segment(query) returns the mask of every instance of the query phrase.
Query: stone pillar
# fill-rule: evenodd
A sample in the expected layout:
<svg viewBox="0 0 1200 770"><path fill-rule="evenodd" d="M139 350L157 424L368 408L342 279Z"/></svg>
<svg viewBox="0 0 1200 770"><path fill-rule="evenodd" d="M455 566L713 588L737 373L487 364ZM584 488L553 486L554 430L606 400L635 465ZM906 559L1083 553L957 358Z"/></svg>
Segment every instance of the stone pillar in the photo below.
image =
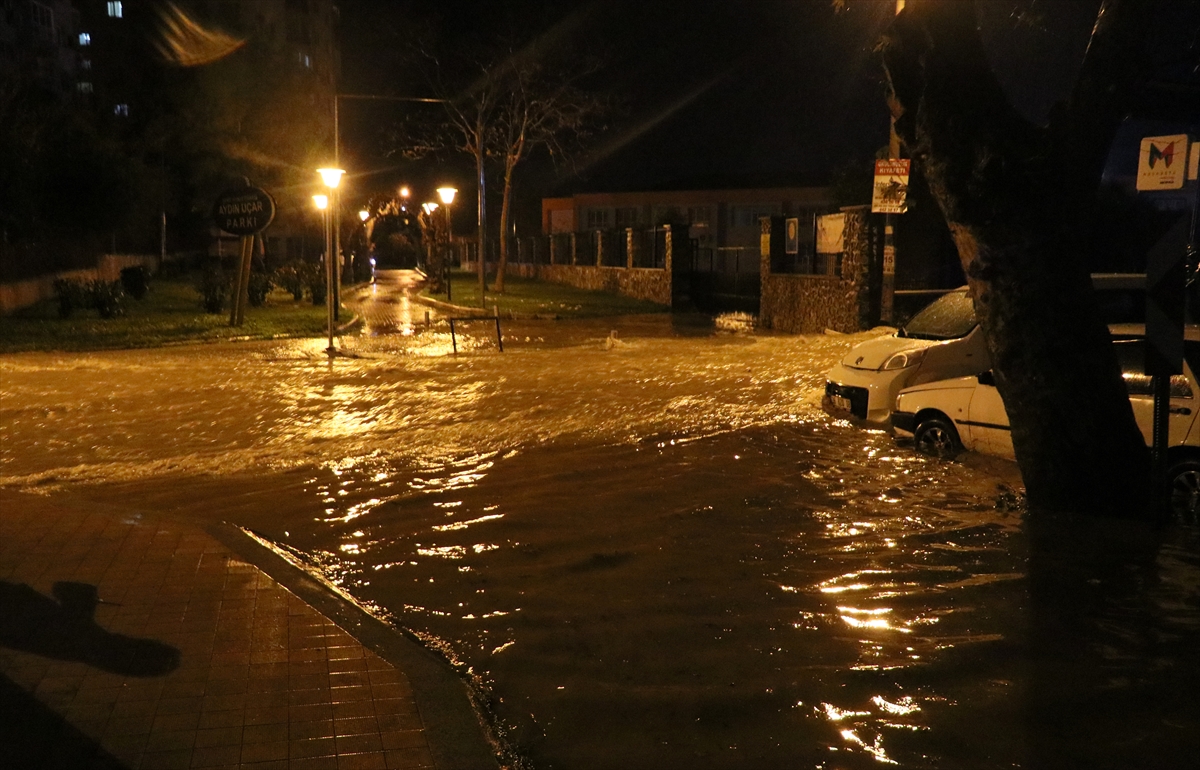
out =
<svg viewBox="0 0 1200 770"><path fill-rule="evenodd" d="M603 230L595 230L594 235L596 248L595 263L597 267L603 266L604 246Z"/></svg>
<svg viewBox="0 0 1200 770"><path fill-rule="evenodd" d="M574 266L578 265L578 252L577 233L573 231L570 235L570 240L569 244L570 248L570 265Z"/></svg>
<svg viewBox="0 0 1200 770"><path fill-rule="evenodd" d="M852 282L857 300L859 329L869 329L881 321L881 305L883 290L883 266L877 238L871 226L871 215L868 206L842 207L845 219L842 278Z"/></svg>
<svg viewBox="0 0 1200 770"><path fill-rule="evenodd" d="M633 268L635 263L635 241L633 228L626 228L625 232L626 252L626 268Z"/></svg>

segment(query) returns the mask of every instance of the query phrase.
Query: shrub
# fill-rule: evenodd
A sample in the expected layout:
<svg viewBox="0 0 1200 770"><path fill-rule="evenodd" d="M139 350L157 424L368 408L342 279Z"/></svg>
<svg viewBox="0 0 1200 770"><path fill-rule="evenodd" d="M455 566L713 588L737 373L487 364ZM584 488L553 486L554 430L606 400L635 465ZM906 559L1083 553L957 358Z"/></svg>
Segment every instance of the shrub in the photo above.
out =
<svg viewBox="0 0 1200 770"><path fill-rule="evenodd" d="M327 291L326 277L325 272L320 264L316 263L305 263L303 266L305 273L305 277L312 299L314 305L321 305L325 303Z"/></svg>
<svg viewBox="0 0 1200 770"><path fill-rule="evenodd" d="M125 311L124 303L125 293L121 281L107 281L98 280L90 282L88 289L89 304L97 310L101 318L108 319L124 315Z"/></svg>
<svg viewBox="0 0 1200 770"><path fill-rule="evenodd" d="M307 279L304 273L304 267L302 263L293 262L283 265L275 271L275 283L291 293L295 301L301 301L304 296Z"/></svg>
<svg viewBox="0 0 1200 770"><path fill-rule="evenodd" d="M77 309L82 309L88 307L89 301L89 293L88 286L80 281L64 279L56 279L53 284L54 291L58 300L58 313L60 318L67 318Z"/></svg>
<svg viewBox="0 0 1200 770"><path fill-rule="evenodd" d="M197 289L201 296L201 304L206 312L215 314L223 311L229 292L229 280L218 264L214 263L204 269L197 285Z"/></svg>
<svg viewBox="0 0 1200 770"><path fill-rule="evenodd" d="M264 272L255 271L250 274L248 286L248 300L250 305L256 307L260 307L264 305L268 295L274 287L270 275Z"/></svg>
<svg viewBox="0 0 1200 770"><path fill-rule="evenodd" d="M120 273L120 282L125 292L136 300L144 299L149 287L150 271L144 265L137 265L122 269Z"/></svg>

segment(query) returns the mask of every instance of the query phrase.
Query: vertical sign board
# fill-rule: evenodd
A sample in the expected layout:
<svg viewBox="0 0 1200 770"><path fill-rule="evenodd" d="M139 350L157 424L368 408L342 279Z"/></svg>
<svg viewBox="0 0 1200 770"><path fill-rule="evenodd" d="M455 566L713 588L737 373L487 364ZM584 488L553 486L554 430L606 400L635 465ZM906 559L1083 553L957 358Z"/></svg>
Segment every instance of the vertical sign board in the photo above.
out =
<svg viewBox="0 0 1200 770"><path fill-rule="evenodd" d="M1174 239L1168 237L1147 255L1146 282L1146 371L1151 377L1153 396L1151 498L1153 507L1163 509L1165 503L1169 433L1170 376L1182 371L1184 321L1186 302L1186 236ZM1138 191L1181 190L1186 182L1190 139L1187 135L1144 137L1140 145L1136 187ZM1183 235L1191 234L1183 228L1175 227Z"/></svg>
<svg viewBox="0 0 1200 770"><path fill-rule="evenodd" d="M876 159L871 212L875 213L894 214L902 214L907 212L907 194L911 165L911 159ZM885 240L883 258L883 275L890 276L895 274L895 250L892 236L894 227L889 220L885 227Z"/></svg>
<svg viewBox="0 0 1200 770"><path fill-rule="evenodd" d="M796 255L799 251L799 218L792 217L786 219L785 240L785 253L791 255Z"/></svg>
<svg viewBox="0 0 1200 770"><path fill-rule="evenodd" d="M875 161L874 181L871 213L900 214L907 212L907 194L910 172L911 159L880 159Z"/></svg>
<svg viewBox="0 0 1200 770"><path fill-rule="evenodd" d="M1146 305L1147 372L1152 375L1168 375L1182 372L1185 281L1185 248L1164 247L1151 250L1147 257ZM1144 138L1141 142L1136 185L1138 192L1182 189L1186 181L1190 138L1184 134Z"/></svg>
<svg viewBox="0 0 1200 770"><path fill-rule="evenodd" d="M263 189L249 185L248 180L245 186L224 191L214 203L213 217L216 224L220 229L233 235L242 236L241 254L234 297L231 310L230 326L239 326L243 323L246 309L254 237L270 224L276 214L276 206L272 197Z"/></svg>

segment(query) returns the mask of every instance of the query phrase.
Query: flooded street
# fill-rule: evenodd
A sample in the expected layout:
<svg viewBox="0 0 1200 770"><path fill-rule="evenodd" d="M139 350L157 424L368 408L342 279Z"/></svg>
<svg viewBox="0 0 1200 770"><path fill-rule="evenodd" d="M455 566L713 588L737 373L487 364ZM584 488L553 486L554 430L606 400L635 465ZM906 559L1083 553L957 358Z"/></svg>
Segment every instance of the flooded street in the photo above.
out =
<svg viewBox="0 0 1200 770"><path fill-rule="evenodd" d="M668 315L596 320L505 322L503 355L487 323L468 324L456 358L439 315L392 295L381 311L365 289L363 330L341 339L346 355L327 360L322 339L79 354L34 354L0 357L0 485L245 526L289 551L375 613L424 640L475 679L516 759L533 768L910 768L1189 767L1200 757L1200 537L1194 529L1157 529L1126 522L1072 522L1025 514L1015 502L1013 466L976 458L954 464L923 458L889 437L832 419L818 409L825 373L862 335L781 336Z"/></svg>

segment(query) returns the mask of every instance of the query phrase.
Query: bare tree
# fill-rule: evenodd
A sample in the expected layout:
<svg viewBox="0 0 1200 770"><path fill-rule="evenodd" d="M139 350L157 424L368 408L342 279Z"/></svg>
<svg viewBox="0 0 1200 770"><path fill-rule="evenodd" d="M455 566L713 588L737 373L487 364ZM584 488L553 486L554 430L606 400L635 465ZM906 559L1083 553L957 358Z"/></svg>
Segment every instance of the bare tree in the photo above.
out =
<svg viewBox="0 0 1200 770"><path fill-rule="evenodd" d="M586 65L573 69L566 65L559 67L541 60L524 60L514 57L507 62L499 79L505 83L504 95L496 111L495 129L496 155L503 158L503 192L500 222L499 257L494 288L495 292L503 292L505 275L510 247L510 221L515 168L533 151L543 147L554 157L563 157L568 151L568 144L583 138L591 122L604 112L602 99L576 85L593 69Z"/></svg>
<svg viewBox="0 0 1200 770"><path fill-rule="evenodd" d="M1120 123L1143 84L1147 69L1147 30L1153 18L1154 0L1103 0L1073 95L1046 127L1033 126L1010 105L986 59L977 28L975 3L964 0L910 0L885 35L882 47L896 129L916 164L922 168L953 235L991 354L997 384L1010 418L1014 448L1032 507L1107 515L1137 515L1146 511L1148 454L1134 419L1118 364L1089 281L1086 250L1103 164Z"/></svg>

